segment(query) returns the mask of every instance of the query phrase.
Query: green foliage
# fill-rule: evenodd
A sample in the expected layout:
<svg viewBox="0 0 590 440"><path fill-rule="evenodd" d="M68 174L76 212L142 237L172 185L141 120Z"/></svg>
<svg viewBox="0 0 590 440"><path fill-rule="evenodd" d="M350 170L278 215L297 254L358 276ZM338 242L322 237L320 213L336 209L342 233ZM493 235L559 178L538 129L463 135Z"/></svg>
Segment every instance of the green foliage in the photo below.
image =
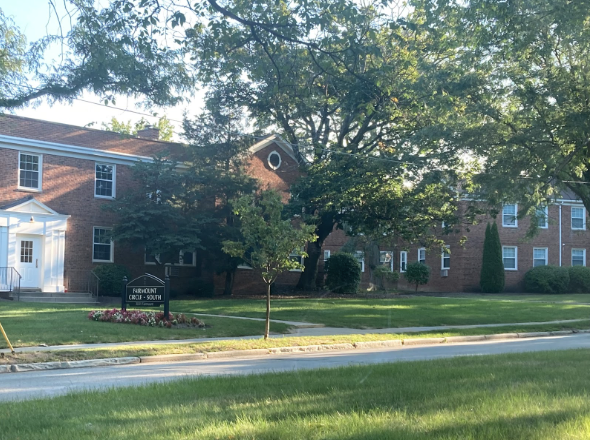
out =
<svg viewBox="0 0 590 440"><path fill-rule="evenodd" d="M136 136L139 131L151 125L143 116L141 119L133 124L129 119L127 122L117 120L115 117L112 117L110 122L101 124L102 129L119 133L125 135ZM159 140L166 141L172 141L174 133L174 128L166 116L162 116L158 120L153 126L159 130Z"/></svg>
<svg viewBox="0 0 590 440"><path fill-rule="evenodd" d="M590 268L582 266L573 266L568 268L569 278L570 279L569 286L569 292L574 293L590 293Z"/></svg>
<svg viewBox="0 0 590 440"><path fill-rule="evenodd" d="M348 253L340 252L333 255L327 260L325 270L327 274L325 284L332 292L339 293L356 293L361 280L361 268L359 263L355 257Z"/></svg>
<svg viewBox="0 0 590 440"><path fill-rule="evenodd" d="M233 256L242 258L253 268L261 271L262 278L267 285L272 284L280 273L290 270L302 270L303 268L299 261L291 258L292 252L296 252L300 255L305 257L307 253L298 250L304 248L307 242L314 239L313 227L306 225L295 227L290 219L282 220L282 214L284 205L280 194L276 191L269 190L261 192L258 196L247 195L233 202L234 212L241 220L242 241L223 241L223 251Z"/></svg>
<svg viewBox="0 0 590 440"><path fill-rule="evenodd" d="M483 293L499 293L503 291L505 283L505 273L503 264L502 251L497 225L494 221L492 226L488 223L486 229L483 251L482 266L480 276L480 288Z"/></svg>
<svg viewBox="0 0 590 440"><path fill-rule="evenodd" d="M110 1L103 9L97 2L70 0L65 8L75 11L63 25L64 34L47 36L40 41L34 43L28 55L34 59L33 67L43 67L32 71L37 87L22 87L7 89L3 82L1 89L7 93L0 94L0 108L18 107L40 97L47 97L54 101L69 101L87 91L95 93L105 101L114 103L117 94L143 98L145 105L164 105L178 103L185 92L192 91L195 82L184 61L185 51L177 46L173 47L159 19L159 12L149 8L134 10L138 5L130 0ZM63 53L59 64L47 65L42 63L45 49L57 41ZM4 31L0 25L0 35Z"/></svg>
<svg viewBox="0 0 590 440"><path fill-rule="evenodd" d="M93 271L99 279L99 295L104 296L120 297L122 289L122 281L124 277L127 277L128 281L131 281L129 270L124 266L116 264L106 264L104 265L100 265L93 269Z"/></svg>
<svg viewBox="0 0 590 440"><path fill-rule="evenodd" d="M392 271L389 266L385 265L380 265L374 268L372 272L374 277L378 278L382 281L395 282L399 280L399 272Z"/></svg>
<svg viewBox="0 0 590 440"><path fill-rule="evenodd" d="M551 293L558 294L567 292L569 287L570 279L568 269L569 268L553 266L539 266L529 270L525 275L524 281L525 287L525 291L529 293Z"/></svg>
<svg viewBox="0 0 590 440"><path fill-rule="evenodd" d="M142 253L145 249L150 255L159 255L159 263L178 263L179 251L192 251L200 247L200 228L205 221L200 215L200 203L202 196L194 182L196 178L192 173L178 173L175 163L156 156L153 162L139 162L133 168L133 177L138 187L143 190L130 189L111 203L105 205L105 209L111 210L118 214L117 223L113 229L113 239L131 246Z"/></svg>
<svg viewBox="0 0 590 440"><path fill-rule="evenodd" d="M590 209L590 163L587 150L590 127L587 96L590 92L590 83L584 73L590 70L590 45L589 6L586 1L574 2L567 0L525 0L513 2L491 2L487 0L415 0L413 5L424 12L424 25L437 35L443 35L456 68L455 75L446 78L445 91L461 110L448 123L432 128L432 133L438 132L442 140L467 149L482 158L482 169L476 179L480 189L475 198L490 200L494 204L507 200L519 200L523 212L533 215L536 208L560 194L563 189L573 191ZM454 135L448 137L449 128Z"/></svg>
<svg viewBox="0 0 590 440"><path fill-rule="evenodd" d="M409 283L415 284L417 290L419 285L423 285L428 283L430 274L430 267L425 264L418 262L407 263L406 271L404 274L404 276Z"/></svg>

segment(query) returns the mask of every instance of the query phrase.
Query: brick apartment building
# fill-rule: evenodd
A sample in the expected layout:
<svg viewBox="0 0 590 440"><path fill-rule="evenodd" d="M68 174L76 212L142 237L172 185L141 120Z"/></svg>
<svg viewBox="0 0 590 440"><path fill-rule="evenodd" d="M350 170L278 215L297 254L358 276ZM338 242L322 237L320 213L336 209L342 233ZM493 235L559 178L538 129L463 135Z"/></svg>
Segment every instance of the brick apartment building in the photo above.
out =
<svg viewBox="0 0 590 440"><path fill-rule="evenodd" d="M110 241L109 233L116 219L112 213L101 208L132 186L131 168L137 161L150 161L152 156L163 151L181 154L182 145L157 140L157 131L149 129L134 137L125 137L115 133L8 115L0 115L0 291L4 289L9 271L14 269L22 276L21 287L51 292L74 291L84 286L93 268L100 264L118 263L127 266L134 276L147 272L160 276L171 275L172 287L183 293L191 291L190 283L202 277L202 259L195 251L180 252L178 263L164 267L157 266L145 256ZM519 290L525 272L535 265L586 265L586 251L590 246L590 237L586 230L586 211L578 200L565 196L548 207L538 235L532 240L524 240L530 219L516 219L517 205L506 205L497 220L501 238L506 276L506 290ZM482 223L444 237L451 253L442 253L413 245L394 243L369 250L358 244L356 254L363 271L363 286L368 287L372 281L371 268L381 264L403 273L408 262L422 261L431 267L431 280L419 290L447 292L452 291L478 292L485 225L488 219L483 218ZM247 169L263 186L279 190L288 200L290 187L299 176L299 168L290 145L277 136L270 136L252 145ZM264 288L256 274L248 267L241 267L235 277L234 293L262 293ZM341 230L335 230L324 244L324 260L337 251L349 240ZM282 287L294 286L300 274L294 271L282 275L276 283ZM210 276L218 293L223 289L223 276ZM398 287L411 289L401 276ZM322 281L323 262L320 262L318 281ZM468 238L464 246L459 243L464 234Z"/></svg>

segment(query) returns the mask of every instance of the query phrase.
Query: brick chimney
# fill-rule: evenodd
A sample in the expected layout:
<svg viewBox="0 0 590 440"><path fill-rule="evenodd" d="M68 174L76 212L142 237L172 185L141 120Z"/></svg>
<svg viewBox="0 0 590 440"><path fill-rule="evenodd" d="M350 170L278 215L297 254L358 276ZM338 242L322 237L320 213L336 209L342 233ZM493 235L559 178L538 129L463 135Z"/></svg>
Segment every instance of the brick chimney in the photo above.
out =
<svg viewBox="0 0 590 440"><path fill-rule="evenodd" d="M138 137L146 139L155 140L159 140L159 129L155 127L147 125L144 129L138 130L137 135Z"/></svg>

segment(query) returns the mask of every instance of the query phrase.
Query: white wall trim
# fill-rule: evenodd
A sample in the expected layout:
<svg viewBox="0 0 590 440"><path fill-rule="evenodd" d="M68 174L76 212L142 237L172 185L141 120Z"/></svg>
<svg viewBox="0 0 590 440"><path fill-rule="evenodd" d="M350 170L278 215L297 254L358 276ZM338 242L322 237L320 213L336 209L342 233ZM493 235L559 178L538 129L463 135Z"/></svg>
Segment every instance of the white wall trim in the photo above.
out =
<svg viewBox="0 0 590 440"><path fill-rule="evenodd" d="M58 156L62 156L103 162L108 161L113 164L130 165L139 161L150 162L154 162L151 157L123 153L56 143L16 137L0 135L0 148L4 148L16 150L21 150L35 154L52 154Z"/></svg>

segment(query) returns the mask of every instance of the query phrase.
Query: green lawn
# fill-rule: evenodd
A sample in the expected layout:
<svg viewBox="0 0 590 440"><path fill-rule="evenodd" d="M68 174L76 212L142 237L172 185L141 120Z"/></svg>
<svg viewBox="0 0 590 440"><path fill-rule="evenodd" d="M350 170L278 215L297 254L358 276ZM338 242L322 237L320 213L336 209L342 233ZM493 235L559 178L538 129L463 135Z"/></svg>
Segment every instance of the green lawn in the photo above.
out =
<svg viewBox="0 0 590 440"><path fill-rule="evenodd" d="M298 321L324 324L328 326L358 328L387 328L414 326L460 325L498 323L539 322L565 319L590 318L590 306L560 303L522 302L491 299L487 297L466 298L412 297L395 299L274 299L271 305L271 318L279 320ZM229 300L172 301L170 308L176 311L252 317L264 317L264 300Z"/></svg>
<svg viewBox="0 0 590 440"><path fill-rule="evenodd" d="M520 294L516 295L496 294L489 294L487 295L477 295L478 298L494 300L532 301L559 302L572 303L581 303L590 304L590 294Z"/></svg>
<svg viewBox="0 0 590 440"><path fill-rule="evenodd" d="M200 338L262 335L264 331L264 322L211 317L203 320L208 327L204 329L194 328L168 329L125 324L117 324L91 321L86 317L92 308L83 306L69 305L8 302L2 301L0 305L0 321L14 347L33 346L43 344L51 345L89 343ZM289 325L271 323L271 332L287 333ZM6 348L5 340L0 336L0 348Z"/></svg>
<svg viewBox="0 0 590 440"><path fill-rule="evenodd" d="M590 437L590 377L587 366L590 354L588 350L473 357L310 371L242 377L193 379L129 389L114 389L107 392L87 392L46 400L0 404L0 439L54 440L107 438L116 440L149 439L344 439L351 440L374 439L445 439L497 440L514 439L582 439Z"/></svg>

